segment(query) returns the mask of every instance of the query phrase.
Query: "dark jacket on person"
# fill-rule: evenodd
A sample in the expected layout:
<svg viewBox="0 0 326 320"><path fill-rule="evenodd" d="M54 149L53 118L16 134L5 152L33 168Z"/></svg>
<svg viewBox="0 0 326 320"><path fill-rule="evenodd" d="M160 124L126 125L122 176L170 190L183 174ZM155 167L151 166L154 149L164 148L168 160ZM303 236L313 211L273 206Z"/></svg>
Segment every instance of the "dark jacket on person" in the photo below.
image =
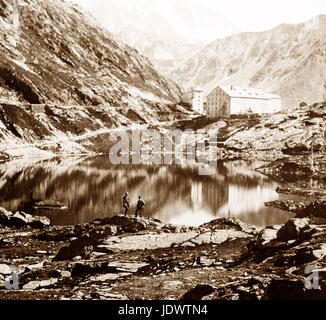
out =
<svg viewBox="0 0 326 320"><path fill-rule="evenodd" d="M129 200L127 196L125 194L123 197L123 207L124 207L127 208L125 207L129 208Z"/></svg>
<svg viewBox="0 0 326 320"><path fill-rule="evenodd" d="M137 209L141 210L145 204L145 202L141 199L139 199L137 203Z"/></svg>

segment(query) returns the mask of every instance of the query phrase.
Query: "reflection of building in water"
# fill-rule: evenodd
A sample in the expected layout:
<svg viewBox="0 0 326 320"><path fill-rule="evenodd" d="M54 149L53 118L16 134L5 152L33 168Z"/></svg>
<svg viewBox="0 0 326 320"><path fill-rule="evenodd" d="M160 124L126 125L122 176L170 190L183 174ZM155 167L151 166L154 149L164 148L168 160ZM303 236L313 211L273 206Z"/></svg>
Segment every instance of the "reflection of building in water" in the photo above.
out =
<svg viewBox="0 0 326 320"><path fill-rule="evenodd" d="M262 187L259 185L253 188L247 188L232 184L228 187L229 191L228 209L230 209L231 215L236 215L253 212L257 212L264 208L264 202L273 200L277 198L277 194L275 190L275 186L267 187Z"/></svg>
<svg viewBox="0 0 326 320"><path fill-rule="evenodd" d="M193 182L191 186L191 197L193 208L197 209L202 207L202 183L200 182Z"/></svg>
<svg viewBox="0 0 326 320"><path fill-rule="evenodd" d="M229 192L228 184L224 182L225 183L219 183L216 181L205 181L202 188L203 190L202 195L203 193L203 201L204 205L208 206L209 208L213 213L213 214L217 214L220 208L222 207L228 202Z"/></svg>

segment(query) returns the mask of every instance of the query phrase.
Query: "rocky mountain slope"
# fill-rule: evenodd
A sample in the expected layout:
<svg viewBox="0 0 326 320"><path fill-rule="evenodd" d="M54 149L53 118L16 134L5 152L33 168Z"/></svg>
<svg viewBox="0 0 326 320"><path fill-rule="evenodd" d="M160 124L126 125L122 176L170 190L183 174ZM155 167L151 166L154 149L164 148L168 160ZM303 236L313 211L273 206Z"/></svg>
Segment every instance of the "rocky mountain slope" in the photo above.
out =
<svg viewBox="0 0 326 320"><path fill-rule="evenodd" d="M275 115L267 119L261 119L258 124L246 125L234 130L224 144L226 148L252 155L258 157L258 153L265 154L266 158L270 157L275 159L287 156L292 156L295 158L299 156L304 156L308 162L313 147L315 155L319 152L324 153L325 147L325 136L326 102L322 103L317 103L311 106L299 107L290 112Z"/></svg>
<svg viewBox="0 0 326 320"><path fill-rule="evenodd" d="M83 152L88 150L78 144L77 137L88 138L90 132L102 131L121 126L129 126L134 123L153 123L157 121L173 120L186 111L177 105L180 99L180 90L178 86L158 73L147 58L140 55L138 51L121 42L116 41L108 31L96 23L91 15L76 5L62 0L43 1L39 0L0 0L0 151L10 155L28 154L26 147L31 152L42 150L48 151L49 147L44 148L44 141L50 141L50 150L69 152L74 145L74 151ZM55 147L59 142L60 148Z"/></svg>
<svg viewBox="0 0 326 320"><path fill-rule="evenodd" d="M110 33L100 26L90 14L79 7L62 0L55 0L43 1L39 0L25 1L1 0L0 5L0 96L2 100L16 102L26 102L34 104L47 103L54 103L62 105L106 105L114 107L122 107L131 106L139 110L146 108L147 102L156 103L173 103L179 100L180 91L177 86L157 73L147 58L143 57L134 49L122 43L115 41Z"/></svg>
<svg viewBox="0 0 326 320"><path fill-rule="evenodd" d="M183 38L175 34L162 34L160 30L154 31L153 29L147 28L144 30L129 26L123 29L117 36L118 39L128 44L137 49L140 53L149 58L155 67L163 74L168 74L178 66L183 64L203 47L205 43L199 42L188 42Z"/></svg>
<svg viewBox="0 0 326 320"><path fill-rule="evenodd" d="M170 73L171 77L187 88L193 84L201 86L208 92L218 84L227 85L249 86L258 88L281 95L286 108L297 106L301 102L313 103L317 101L325 101L326 94L326 15L321 15L309 21L296 25L281 25L271 30L257 33L243 33L216 40L207 46L182 65Z"/></svg>
<svg viewBox="0 0 326 320"><path fill-rule="evenodd" d="M184 62L193 55L206 44L218 37L226 36L240 31L240 29L218 12L195 0L168 0L163 2L158 0L130 0L126 1L116 0L96 0L90 1L74 0L83 5L93 13L103 25L107 27L117 38L138 49L140 53L144 55L150 59L158 70L166 74Z"/></svg>

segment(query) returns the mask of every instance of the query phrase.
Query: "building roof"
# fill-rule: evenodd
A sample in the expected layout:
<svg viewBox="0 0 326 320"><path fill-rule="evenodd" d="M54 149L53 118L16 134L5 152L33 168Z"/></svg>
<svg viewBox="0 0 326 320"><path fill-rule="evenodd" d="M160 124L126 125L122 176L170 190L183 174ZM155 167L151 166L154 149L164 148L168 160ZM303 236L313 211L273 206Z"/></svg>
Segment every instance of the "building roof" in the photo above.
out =
<svg viewBox="0 0 326 320"><path fill-rule="evenodd" d="M279 95L267 93L261 90L253 88L240 87L228 86L220 86L220 87L225 93L231 97L236 98L241 98L262 99L267 100L272 99L280 99Z"/></svg>

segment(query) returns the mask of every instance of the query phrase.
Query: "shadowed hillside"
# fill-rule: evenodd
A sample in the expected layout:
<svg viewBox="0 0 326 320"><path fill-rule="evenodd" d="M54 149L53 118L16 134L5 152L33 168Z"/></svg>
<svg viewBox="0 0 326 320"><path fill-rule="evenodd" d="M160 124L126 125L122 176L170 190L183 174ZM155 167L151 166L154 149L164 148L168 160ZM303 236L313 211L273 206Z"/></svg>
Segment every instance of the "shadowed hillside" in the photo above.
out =
<svg viewBox="0 0 326 320"><path fill-rule="evenodd" d="M208 93L219 84L225 85L248 86L258 88L281 95L286 108L297 106L300 102L313 103L317 101L325 101L326 95L326 15L321 15L309 21L296 25L281 25L269 31L253 33L243 33L216 40L207 46L170 74L179 83L186 87L196 84L203 87Z"/></svg>
<svg viewBox="0 0 326 320"><path fill-rule="evenodd" d="M74 105L95 105L108 104L112 106L125 106L144 107L147 101L171 103L179 100L179 88L174 84L157 73L147 58L139 55L137 51L126 45L114 40L109 32L100 26L90 14L77 6L61 0L51 0L47 1L35 0L28 1L20 0L0 0L0 97L4 100L28 102L35 104L53 102L51 103Z"/></svg>

